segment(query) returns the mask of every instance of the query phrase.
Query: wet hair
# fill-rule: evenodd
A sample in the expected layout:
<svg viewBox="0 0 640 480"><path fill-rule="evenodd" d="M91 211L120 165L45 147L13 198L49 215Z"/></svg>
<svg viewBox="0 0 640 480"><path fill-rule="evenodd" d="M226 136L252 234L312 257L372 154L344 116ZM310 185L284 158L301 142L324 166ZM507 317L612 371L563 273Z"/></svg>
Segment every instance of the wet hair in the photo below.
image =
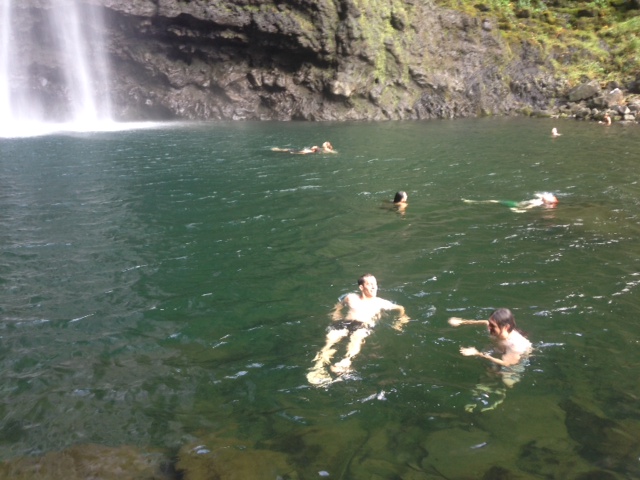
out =
<svg viewBox="0 0 640 480"><path fill-rule="evenodd" d="M357 283L359 287L360 286L364 285L366 278L374 277L375 278L373 274L370 273L366 273L359 278Z"/></svg>
<svg viewBox="0 0 640 480"><path fill-rule="evenodd" d="M501 308L494 311L489 318L489 322L494 322L502 329L506 327L508 332L515 330L516 326L515 319L512 313L509 309Z"/></svg>
<svg viewBox="0 0 640 480"><path fill-rule="evenodd" d="M404 191L400 191L396 193L394 198L393 203L399 203L407 200L407 193Z"/></svg>

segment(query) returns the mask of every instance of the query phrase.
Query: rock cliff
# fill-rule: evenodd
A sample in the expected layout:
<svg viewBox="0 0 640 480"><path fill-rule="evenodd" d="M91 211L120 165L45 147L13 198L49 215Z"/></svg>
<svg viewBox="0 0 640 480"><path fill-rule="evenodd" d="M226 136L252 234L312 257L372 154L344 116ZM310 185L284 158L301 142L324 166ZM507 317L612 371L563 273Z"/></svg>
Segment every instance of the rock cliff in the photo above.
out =
<svg viewBox="0 0 640 480"><path fill-rule="evenodd" d="M127 120L182 118L186 119L365 120L447 118L514 113L522 108L545 109L562 88L542 54L530 45L507 45L490 20L450 10L426 0L82 0L100 6L105 20L105 35L111 68L110 87L116 117ZM46 83L50 91L57 80L53 67L45 68L47 53L42 51L39 64L32 67L47 75ZM25 0L35 13L46 0Z"/></svg>

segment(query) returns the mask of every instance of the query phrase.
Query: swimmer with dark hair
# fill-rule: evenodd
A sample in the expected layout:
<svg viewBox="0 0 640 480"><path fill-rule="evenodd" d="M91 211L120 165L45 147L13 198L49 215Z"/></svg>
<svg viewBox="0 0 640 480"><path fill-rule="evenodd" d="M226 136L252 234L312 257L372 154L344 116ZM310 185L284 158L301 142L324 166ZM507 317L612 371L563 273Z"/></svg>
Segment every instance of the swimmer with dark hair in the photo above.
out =
<svg viewBox="0 0 640 480"><path fill-rule="evenodd" d="M448 323L455 328L461 325L479 325L486 326L494 346L494 353L501 356L493 356L488 353L482 352L473 347L461 347L459 351L464 356L476 356L487 360L500 369L496 372L500 375L503 386L498 388L489 384L481 383L475 386L474 393L477 397L476 402L465 406L465 410L469 412L473 411L479 403L484 405L481 411L492 410L504 401L506 394L506 387L512 387L519 381L528 363L528 359L533 349L531 342L520 332L516 328L515 318L509 309L501 308L494 311L488 320L467 320L456 317L449 318ZM495 401L488 403L488 397L494 395L499 398Z"/></svg>
<svg viewBox="0 0 640 480"><path fill-rule="evenodd" d="M360 351L366 337L371 334L372 330L384 311L393 311L398 313L398 317L392 328L400 330L409 319L405 314L405 308L387 300L377 297L378 288L376 278L370 274L365 274L358 279L358 293L350 293L341 298L336 305L332 313L332 323L327 332L325 345L314 358L315 363L307 375L308 382L315 385L325 385L334 381L324 367L331 364L332 359L336 352L335 345L348 336L349 340L344 358L330 367L331 371L339 375L348 373L353 359ZM346 313L342 315L342 310L346 308Z"/></svg>
<svg viewBox="0 0 640 480"><path fill-rule="evenodd" d="M490 337L494 341L497 351L503 354L501 358L492 357L488 354L479 351L474 347L460 347L460 353L465 356L479 356L499 365L504 366L512 366L517 364L532 351L532 343L516 329L515 319L510 309L502 308L494 311L489 318L489 320L467 320L456 317L451 317L448 322L452 326L456 327L462 325L485 325L488 329Z"/></svg>
<svg viewBox="0 0 640 480"><path fill-rule="evenodd" d="M393 202L394 204L407 203L408 196L406 192L404 191L400 191L395 194L395 196Z"/></svg>
<svg viewBox="0 0 640 480"><path fill-rule="evenodd" d="M393 208L399 213L404 215L406 209L408 205L408 194L404 191L398 191L395 195L393 202Z"/></svg>
<svg viewBox="0 0 640 480"><path fill-rule="evenodd" d="M491 203L500 204L509 207L512 211L520 213L535 207L555 208L559 202L557 198L553 193L545 192L536 193L534 198L530 200L517 202L518 201L502 200L475 200L461 199L466 203Z"/></svg>

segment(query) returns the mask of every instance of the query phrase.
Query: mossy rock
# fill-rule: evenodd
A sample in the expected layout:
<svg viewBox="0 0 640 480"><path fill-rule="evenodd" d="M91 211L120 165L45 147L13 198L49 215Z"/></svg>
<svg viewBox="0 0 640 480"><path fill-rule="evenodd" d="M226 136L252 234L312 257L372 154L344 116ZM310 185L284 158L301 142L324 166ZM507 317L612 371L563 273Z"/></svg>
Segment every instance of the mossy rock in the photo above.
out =
<svg viewBox="0 0 640 480"><path fill-rule="evenodd" d="M130 446L113 447L91 444L74 446L58 452L50 452L40 457L22 457L6 461L0 464L0 478L10 480L163 480L173 480L177 478L168 466L168 460L159 452L149 453Z"/></svg>
<svg viewBox="0 0 640 480"><path fill-rule="evenodd" d="M179 453L179 460L176 466L183 480L210 480L214 479L235 480L272 480L278 478L289 480L295 480L299 478L294 467L290 465L285 454L273 451L246 447L237 440L221 441L217 445L208 448L202 445L186 447Z"/></svg>

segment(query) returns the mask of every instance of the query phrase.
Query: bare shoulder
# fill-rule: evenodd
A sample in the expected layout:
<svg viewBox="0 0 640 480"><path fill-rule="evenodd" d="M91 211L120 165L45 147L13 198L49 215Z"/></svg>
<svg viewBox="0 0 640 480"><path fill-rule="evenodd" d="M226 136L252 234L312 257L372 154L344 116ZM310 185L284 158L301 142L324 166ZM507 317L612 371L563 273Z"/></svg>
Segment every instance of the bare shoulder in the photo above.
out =
<svg viewBox="0 0 640 480"><path fill-rule="evenodd" d="M388 310L399 308L399 305L396 304L388 300L382 298L376 297L378 307L381 309Z"/></svg>
<svg viewBox="0 0 640 480"><path fill-rule="evenodd" d="M353 292L348 294L343 297L342 302L343 303L347 305L351 305L355 302L359 301L360 299L359 295L356 293L354 293Z"/></svg>

